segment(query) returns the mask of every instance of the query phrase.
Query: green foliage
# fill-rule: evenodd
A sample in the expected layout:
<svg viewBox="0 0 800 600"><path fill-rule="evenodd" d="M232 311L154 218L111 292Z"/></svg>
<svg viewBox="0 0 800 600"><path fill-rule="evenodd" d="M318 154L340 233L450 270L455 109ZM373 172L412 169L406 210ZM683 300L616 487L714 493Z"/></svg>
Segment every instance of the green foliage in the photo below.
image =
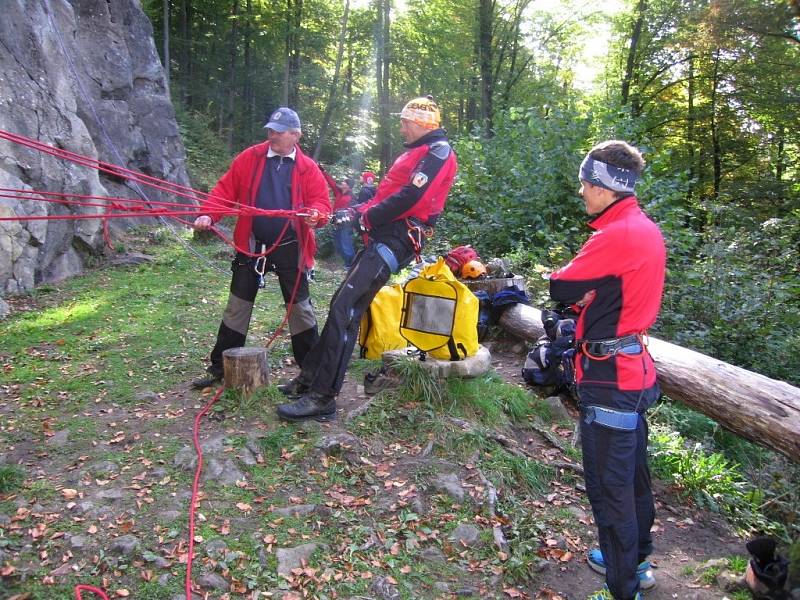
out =
<svg viewBox="0 0 800 600"><path fill-rule="evenodd" d="M657 476L674 484L681 494L691 498L702 508L722 514L737 526L747 531L759 531L770 530L774 533L785 535L785 530L775 523L767 522L760 510L764 497L763 492L755 487L742 475L740 466L731 462L721 453L708 451L698 442L691 443L676 432L662 426L656 425L651 428L650 439L650 453L652 469Z"/></svg>
<svg viewBox="0 0 800 600"><path fill-rule="evenodd" d="M197 111L184 110L176 103L176 115L187 156L187 167L193 187L202 191L210 191L218 179L228 168L232 158L231 154L222 142L216 133L212 131L212 124L207 116Z"/></svg>
<svg viewBox="0 0 800 600"><path fill-rule="evenodd" d="M514 109L496 118L494 137L487 139L479 132L460 138L456 144L460 166L459 177L451 192L448 208L439 231L454 245L471 241L482 256L500 256L520 247L531 251L542 261L553 246L566 246L570 252L576 250L583 232L579 225L584 206L577 195L576 173L582 154L580 150L586 138L588 119L575 119L575 114L565 107L554 106L545 111L538 109Z"/></svg>
<svg viewBox="0 0 800 600"><path fill-rule="evenodd" d="M773 218L759 223L736 217L727 210L719 209L717 218L732 221L730 225L713 227L695 260L687 260L670 272L659 330L677 343L709 354L742 367L797 385L800 380L800 355L796 350L800 337L800 280L797 276L797 266L800 256L800 210L796 209L782 218Z"/></svg>
<svg viewBox="0 0 800 600"><path fill-rule="evenodd" d="M23 485L25 474L22 468L17 465L12 465L2 464L0 467L0 494L9 494L19 489Z"/></svg>

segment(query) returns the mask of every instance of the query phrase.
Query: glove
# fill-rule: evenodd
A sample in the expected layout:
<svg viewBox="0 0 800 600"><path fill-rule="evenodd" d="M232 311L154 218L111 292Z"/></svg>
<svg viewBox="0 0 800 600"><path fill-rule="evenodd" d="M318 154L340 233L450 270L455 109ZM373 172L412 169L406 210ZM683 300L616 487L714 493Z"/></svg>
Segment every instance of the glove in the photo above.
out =
<svg viewBox="0 0 800 600"><path fill-rule="evenodd" d="M336 227L341 226L353 223L356 219L357 212L351 208L344 208L342 209L337 209L334 213L333 217L331 221Z"/></svg>

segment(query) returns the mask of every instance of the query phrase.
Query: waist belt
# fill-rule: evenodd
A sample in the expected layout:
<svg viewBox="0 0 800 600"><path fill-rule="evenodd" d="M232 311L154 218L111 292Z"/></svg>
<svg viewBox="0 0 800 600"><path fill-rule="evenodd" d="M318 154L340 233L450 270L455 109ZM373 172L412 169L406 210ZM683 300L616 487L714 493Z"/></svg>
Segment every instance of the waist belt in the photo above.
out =
<svg viewBox="0 0 800 600"><path fill-rule="evenodd" d="M577 346L583 353L594 356L610 356L621 352L625 354L640 354L643 349L641 335L637 334L632 334L623 337L604 340L579 340Z"/></svg>
<svg viewBox="0 0 800 600"><path fill-rule="evenodd" d="M585 408L586 415L584 419L587 425L595 422L608 428L625 431L633 431L637 428L640 415L636 412L619 411L600 406L590 405Z"/></svg>

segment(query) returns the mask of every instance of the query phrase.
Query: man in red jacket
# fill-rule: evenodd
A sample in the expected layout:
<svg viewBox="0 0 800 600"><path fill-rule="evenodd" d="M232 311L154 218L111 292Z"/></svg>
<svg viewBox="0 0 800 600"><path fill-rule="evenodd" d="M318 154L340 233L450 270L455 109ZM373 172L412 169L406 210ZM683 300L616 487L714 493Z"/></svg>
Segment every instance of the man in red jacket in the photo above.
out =
<svg viewBox="0 0 800 600"><path fill-rule="evenodd" d="M390 277L411 262L422 250L425 240L424 231L431 231L443 209L457 170L456 158L440 125L440 115L438 105L429 96L412 100L402 109L400 129L405 141L406 150L394 163L378 187L374 197L360 206L340 211L334 215L334 222L354 221L368 237L366 247L358 253L352 266L332 299L328 316L319 341L309 353L299 376L279 388L283 393L296 401L280 405L277 410L279 417L288 420L316 419L323 420L335 419L336 405L335 398L341 388L357 337L361 316L377 293Z"/></svg>
<svg viewBox="0 0 800 600"><path fill-rule="evenodd" d="M267 141L247 148L234 159L229 169L220 179L202 206L210 211L215 205L236 206L253 206L264 209L299 210L306 216L293 219L243 215L238 218L234 232L234 242L238 251L231 266L233 273L228 301L211 355L206 375L193 381L192 386L199 388L206 387L222 380L223 374L222 354L225 349L244 346L258 289L263 286L263 275L270 270L276 273L287 309L290 313L289 328L295 361L301 366L308 352L318 339L318 328L310 298L306 272L313 266L316 245L313 228L326 225L330 212L330 202L326 182L317 164L303 153L297 144L302 134L300 121L296 112L288 108L280 108L272 113L266 125ZM199 230L208 230L219 217L211 213L197 218L193 226ZM240 250L267 255L257 258L249 256Z"/></svg>
<svg viewBox="0 0 800 600"><path fill-rule="evenodd" d="M656 585L647 558L652 551L651 529L655 514L647 457L648 428L644 413L660 396L654 363L643 341L644 332L656 321L661 302L665 275L666 249L659 227L643 213L633 192L645 164L639 151L623 141L613 140L596 145L588 154L579 168L580 190L594 232L570 263L551 275L550 296L559 303L572 305L579 313L576 328L575 374L581 414L581 437L586 488L598 529L599 549L591 550L587 559L591 568L605 574L608 591L618 600L640 598L640 590ZM607 598L603 591L591 598Z"/></svg>

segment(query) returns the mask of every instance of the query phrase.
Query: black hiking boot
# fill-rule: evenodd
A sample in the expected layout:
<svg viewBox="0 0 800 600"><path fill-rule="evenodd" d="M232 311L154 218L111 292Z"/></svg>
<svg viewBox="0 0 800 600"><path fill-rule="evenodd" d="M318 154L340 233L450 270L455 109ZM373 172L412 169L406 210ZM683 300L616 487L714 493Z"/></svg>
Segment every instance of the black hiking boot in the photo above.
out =
<svg viewBox="0 0 800 600"><path fill-rule="evenodd" d="M336 419L336 405L335 398L327 396L311 391L309 391L301 396L293 402L279 405L277 408L277 413L280 418L290 421L300 421L312 418L318 421L330 421Z"/></svg>
<svg viewBox="0 0 800 600"><path fill-rule="evenodd" d="M223 383L223 374L209 370L206 374L191 381L190 386L194 389L202 389Z"/></svg>
<svg viewBox="0 0 800 600"><path fill-rule="evenodd" d="M288 398L292 399L296 399L310 391L310 386L307 384L300 381L300 377L298 376L285 383L277 385L277 387L280 392Z"/></svg>

